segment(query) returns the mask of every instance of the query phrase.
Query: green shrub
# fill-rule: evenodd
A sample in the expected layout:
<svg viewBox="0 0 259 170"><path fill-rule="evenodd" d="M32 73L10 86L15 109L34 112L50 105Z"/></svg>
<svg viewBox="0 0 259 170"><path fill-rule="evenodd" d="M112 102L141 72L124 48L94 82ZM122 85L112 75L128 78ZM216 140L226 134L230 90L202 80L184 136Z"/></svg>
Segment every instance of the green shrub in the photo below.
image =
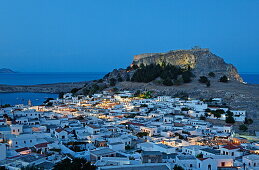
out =
<svg viewBox="0 0 259 170"><path fill-rule="evenodd" d="M229 81L227 76L225 75L221 77L219 81L222 82L227 83Z"/></svg>

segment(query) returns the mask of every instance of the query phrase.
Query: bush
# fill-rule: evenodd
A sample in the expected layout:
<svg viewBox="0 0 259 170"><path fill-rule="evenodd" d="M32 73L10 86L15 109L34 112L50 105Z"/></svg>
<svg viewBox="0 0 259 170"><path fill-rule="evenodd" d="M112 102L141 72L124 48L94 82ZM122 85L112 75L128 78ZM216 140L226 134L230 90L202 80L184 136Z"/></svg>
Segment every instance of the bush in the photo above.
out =
<svg viewBox="0 0 259 170"><path fill-rule="evenodd" d="M200 118L200 120L206 120L206 117L203 115L201 115Z"/></svg>
<svg viewBox="0 0 259 170"><path fill-rule="evenodd" d="M188 83L192 81L191 78L194 77L193 73L192 72L188 70L189 71L183 72L182 76L183 80L184 83Z"/></svg>
<svg viewBox="0 0 259 170"><path fill-rule="evenodd" d="M250 117L249 119L245 118L244 124L245 124L249 125L253 123L253 121Z"/></svg>
<svg viewBox="0 0 259 170"><path fill-rule="evenodd" d="M210 81L209 79L206 84L207 87L210 87L211 86Z"/></svg>
<svg viewBox="0 0 259 170"><path fill-rule="evenodd" d="M180 111L189 111L190 109L185 107L180 109L182 110Z"/></svg>
<svg viewBox="0 0 259 170"><path fill-rule="evenodd" d="M244 124L243 124L239 126L239 130L246 131L248 130L248 127Z"/></svg>
<svg viewBox="0 0 259 170"><path fill-rule="evenodd" d="M131 68L135 70L139 68L138 65L133 64Z"/></svg>
<svg viewBox="0 0 259 170"><path fill-rule="evenodd" d="M167 79L164 79L162 83L164 84L162 85L168 86L172 86L173 84L172 80L169 78L165 78Z"/></svg>
<svg viewBox="0 0 259 170"><path fill-rule="evenodd" d="M175 165L173 169L174 170L184 170L184 168L180 167L182 166L176 165Z"/></svg>
<svg viewBox="0 0 259 170"><path fill-rule="evenodd" d="M139 132L135 135L141 138L145 136L148 136L148 133L146 132Z"/></svg>
<svg viewBox="0 0 259 170"><path fill-rule="evenodd" d="M119 75L117 80L119 81L117 82L122 82L123 80L121 76Z"/></svg>
<svg viewBox="0 0 259 170"><path fill-rule="evenodd" d="M60 92L62 93L59 93L58 97L59 99L63 99L64 93L65 92Z"/></svg>
<svg viewBox="0 0 259 170"><path fill-rule="evenodd" d="M209 81L207 77L205 76L201 76L199 80L200 83L207 83Z"/></svg>
<svg viewBox="0 0 259 170"><path fill-rule="evenodd" d="M214 72L210 72L208 75L211 77L215 77L215 73Z"/></svg>
<svg viewBox="0 0 259 170"><path fill-rule="evenodd" d="M211 113L215 116L213 117L219 118L222 116L220 115L225 113L224 110L219 109L215 111L211 111Z"/></svg>
<svg viewBox="0 0 259 170"><path fill-rule="evenodd" d="M196 154L196 158L203 158L203 154L201 153L197 155Z"/></svg>
<svg viewBox="0 0 259 170"><path fill-rule="evenodd" d="M71 93L75 94L77 92L81 89L79 88L73 88L71 91Z"/></svg>
<svg viewBox="0 0 259 170"><path fill-rule="evenodd" d="M11 107L11 105L9 104L3 104L5 105L1 105L0 108L4 108Z"/></svg>
<svg viewBox="0 0 259 170"><path fill-rule="evenodd" d="M221 77L219 81L222 82L227 83L229 81L227 76L225 75Z"/></svg>
<svg viewBox="0 0 259 170"><path fill-rule="evenodd" d="M138 82L143 82L147 83L153 81L157 78L159 77L163 79L165 82L165 84L173 84L169 81L171 80L173 81L177 80L178 77L181 76L184 83L187 83L191 81L191 77L193 77L194 76L190 70L184 70L177 66L174 66L170 64L167 64L163 63L162 66L158 64L152 64L144 66L145 65L141 64L140 68L136 70L131 79L131 81Z"/></svg>
<svg viewBox="0 0 259 170"><path fill-rule="evenodd" d="M96 82L100 83L103 83L103 79L100 79Z"/></svg>
<svg viewBox="0 0 259 170"><path fill-rule="evenodd" d="M226 123L229 123L234 124L235 122L234 118L232 117L234 116L227 116L226 119Z"/></svg>
<svg viewBox="0 0 259 170"><path fill-rule="evenodd" d="M111 78L110 81L110 86L115 86L116 84L116 80L113 78Z"/></svg>
<svg viewBox="0 0 259 170"><path fill-rule="evenodd" d="M126 147L125 145L125 150L130 150L131 148L128 144Z"/></svg>
<svg viewBox="0 0 259 170"><path fill-rule="evenodd" d="M71 160L67 158L63 160L55 165L53 169L56 170L70 170L83 169L94 170L97 168L89 162L83 158L75 158Z"/></svg>

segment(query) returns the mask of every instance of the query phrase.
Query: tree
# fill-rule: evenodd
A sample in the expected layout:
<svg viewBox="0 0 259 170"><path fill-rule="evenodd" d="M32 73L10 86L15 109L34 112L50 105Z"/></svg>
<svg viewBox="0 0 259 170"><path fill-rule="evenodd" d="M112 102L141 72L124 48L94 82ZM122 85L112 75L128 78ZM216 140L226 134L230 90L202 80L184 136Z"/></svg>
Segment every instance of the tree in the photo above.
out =
<svg viewBox="0 0 259 170"><path fill-rule="evenodd" d="M207 87L210 87L211 83L210 85L210 80L208 80L206 84Z"/></svg>
<svg viewBox="0 0 259 170"><path fill-rule="evenodd" d="M68 159L65 159L55 165L53 169L56 170L77 170L75 169L81 170L79 169L84 170L94 170L97 168L93 165L91 165L91 163L86 161L85 159L81 158L76 158L71 160L67 158Z"/></svg>
<svg viewBox="0 0 259 170"><path fill-rule="evenodd" d="M133 64L131 68L135 70L139 68L138 65Z"/></svg>
<svg viewBox="0 0 259 170"><path fill-rule="evenodd" d="M100 83L103 83L103 79L100 79L96 82Z"/></svg>
<svg viewBox="0 0 259 170"><path fill-rule="evenodd" d="M128 145L126 145L125 148L125 150L130 150L132 148Z"/></svg>
<svg viewBox="0 0 259 170"><path fill-rule="evenodd" d="M215 111L221 114L224 114L226 112L222 109L218 109Z"/></svg>
<svg viewBox="0 0 259 170"><path fill-rule="evenodd" d="M142 62L140 65L141 70L142 69L146 68L145 67L145 66Z"/></svg>
<svg viewBox="0 0 259 170"><path fill-rule="evenodd" d="M193 73L189 70L190 68L188 70L188 71L182 73L183 82L186 83L188 83L192 81L192 79L190 78L194 77Z"/></svg>
<svg viewBox="0 0 259 170"><path fill-rule="evenodd" d="M75 94L77 92L81 89L79 88L73 88L71 91L71 93Z"/></svg>
<svg viewBox="0 0 259 170"><path fill-rule="evenodd" d="M204 112L210 112L212 111L208 108L204 110L206 111Z"/></svg>
<svg viewBox="0 0 259 170"><path fill-rule="evenodd" d="M190 109L186 107L182 108L181 107L181 111L189 111Z"/></svg>
<svg viewBox="0 0 259 170"><path fill-rule="evenodd" d="M130 77L127 73L126 80L126 81L130 81Z"/></svg>
<svg viewBox="0 0 259 170"><path fill-rule="evenodd" d="M140 65L140 69L137 69L132 76L131 81L136 82L142 82L147 83L153 81L159 77L165 81L165 85L166 84L169 84L167 83L166 82L170 82L169 79L173 81L175 81L179 79L177 78L181 78L184 83L187 83L191 81L191 77L193 77L194 76L191 70L185 70L177 66L174 66L170 64L162 63L162 65L156 64L145 65L143 64Z"/></svg>
<svg viewBox="0 0 259 170"><path fill-rule="evenodd" d="M229 116L233 116L234 115L233 112L232 112L228 110L227 112L226 110L226 115Z"/></svg>
<svg viewBox="0 0 259 170"><path fill-rule="evenodd" d="M249 125L253 123L253 121L250 117L249 119L245 118L244 124L245 124Z"/></svg>
<svg viewBox="0 0 259 170"><path fill-rule="evenodd" d="M60 92L62 93L59 93L59 97L57 98L62 99L64 95L64 92Z"/></svg>
<svg viewBox="0 0 259 170"><path fill-rule="evenodd" d="M219 118L221 117L221 113L216 111L212 111L212 115L213 113L214 117Z"/></svg>
<svg viewBox="0 0 259 170"><path fill-rule="evenodd" d="M229 123L234 124L235 122L235 118L234 120L233 116L227 116L225 121L227 122L225 123Z"/></svg>
<svg viewBox="0 0 259 170"><path fill-rule="evenodd" d="M11 107L11 105L9 104L5 104L0 106L2 107L0 108L4 108Z"/></svg>
<svg viewBox="0 0 259 170"><path fill-rule="evenodd" d="M148 136L148 133L146 132L139 132L135 135L141 138L145 136Z"/></svg>
<svg viewBox="0 0 259 170"><path fill-rule="evenodd" d="M175 165L173 169L174 170L184 170L184 168L180 167L182 166L176 165Z"/></svg>
<svg viewBox="0 0 259 170"><path fill-rule="evenodd" d="M165 78L167 79L164 79L162 83L164 84L162 85L168 86L172 86L173 84L172 80L169 78Z"/></svg>
<svg viewBox="0 0 259 170"><path fill-rule="evenodd" d="M208 78L205 76L201 76L199 80L200 83L207 83L208 82Z"/></svg>
<svg viewBox="0 0 259 170"><path fill-rule="evenodd" d="M227 76L225 75L221 77L219 81L222 82L227 83L229 81Z"/></svg>
<svg viewBox="0 0 259 170"><path fill-rule="evenodd" d="M126 69L126 71L130 71L131 69L131 67L129 65Z"/></svg>
<svg viewBox="0 0 259 170"><path fill-rule="evenodd" d="M208 75L211 77L215 77L215 73L214 72L210 72Z"/></svg>
<svg viewBox="0 0 259 170"><path fill-rule="evenodd" d="M138 90L134 93L134 97L140 97L138 96L142 93L140 92L142 91Z"/></svg>
<svg viewBox="0 0 259 170"><path fill-rule="evenodd" d="M248 127L244 124L243 124L239 126L239 130L246 131L248 130Z"/></svg>
<svg viewBox="0 0 259 170"><path fill-rule="evenodd" d="M4 166L0 166L0 170L7 170Z"/></svg>
<svg viewBox="0 0 259 170"><path fill-rule="evenodd" d="M117 82L122 82L123 80L121 76L119 75L117 80L119 81Z"/></svg>
<svg viewBox="0 0 259 170"><path fill-rule="evenodd" d="M21 170L37 170L40 169L36 167L38 166L24 166L26 167L22 167Z"/></svg>
<svg viewBox="0 0 259 170"><path fill-rule="evenodd" d="M53 106L53 103L51 102L49 102L45 105L48 106Z"/></svg>
<svg viewBox="0 0 259 170"><path fill-rule="evenodd" d="M112 78L110 80L110 86L115 86L116 84L116 79Z"/></svg>
<svg viewBox="0 0 259 170"><path fill-rule="evenodd" d="M202 153L198 153L200 154L196 155L197 158L203 158L203 154Z"/></svg>
<svg viewBox="0 0 259 170"><path fill-rule="evenodd" d="M200 118L200 120L206 120L206 117L203 115L201 115Z"/></svg>

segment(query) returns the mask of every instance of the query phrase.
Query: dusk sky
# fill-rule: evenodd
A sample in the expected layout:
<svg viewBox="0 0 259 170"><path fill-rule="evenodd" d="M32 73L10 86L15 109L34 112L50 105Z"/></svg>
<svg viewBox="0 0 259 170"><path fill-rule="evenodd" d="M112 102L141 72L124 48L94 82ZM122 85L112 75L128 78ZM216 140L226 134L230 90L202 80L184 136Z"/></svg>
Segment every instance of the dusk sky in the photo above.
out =
<svg viewBox="0 0 259 170"><path fill-rule="evenodd" d="M234 64L240 72L259 72L259 0L253 0L183 0L101 0L90 1L85 0L8 0L0 2L0 68L6 67L21 72L107 72L115 68L125 67L130 64L135 54L155 52L164 52L176 49L189 49L196 45L206 48L210 48L212 52L224 58L226 62Z"/></svg>

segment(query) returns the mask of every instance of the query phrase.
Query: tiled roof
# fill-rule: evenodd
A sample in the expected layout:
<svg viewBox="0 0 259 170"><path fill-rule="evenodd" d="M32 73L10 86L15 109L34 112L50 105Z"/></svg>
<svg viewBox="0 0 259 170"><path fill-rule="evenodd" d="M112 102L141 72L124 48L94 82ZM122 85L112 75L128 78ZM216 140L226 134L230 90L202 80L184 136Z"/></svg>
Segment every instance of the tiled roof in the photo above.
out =
<svg viewBox="0 0 259 170"><path fill-rule="evenodd" d="M24 147L24 148L17 149L14 151L19 152L30 150L28 147Z"/></svg>
<svg viewBox="0 0 259 170"><path fill-rule="evenodd" d="M65 129L62 128L59 128L57 129L54 130L59 133Z"/></svg>
<svg viewBox="0 0 259 170"><path fill-rule="evenodd" d="M42 143L34 145L34 147L39 148L48 147L46 146L50 143L46 142L44 143Z"/></svg>
<svg viewBox="0 0 259 170"><path fill-rule="evenodd" d="M227 145L222 147L229 150L238 149L241 147L232 145Z"/></svg>

